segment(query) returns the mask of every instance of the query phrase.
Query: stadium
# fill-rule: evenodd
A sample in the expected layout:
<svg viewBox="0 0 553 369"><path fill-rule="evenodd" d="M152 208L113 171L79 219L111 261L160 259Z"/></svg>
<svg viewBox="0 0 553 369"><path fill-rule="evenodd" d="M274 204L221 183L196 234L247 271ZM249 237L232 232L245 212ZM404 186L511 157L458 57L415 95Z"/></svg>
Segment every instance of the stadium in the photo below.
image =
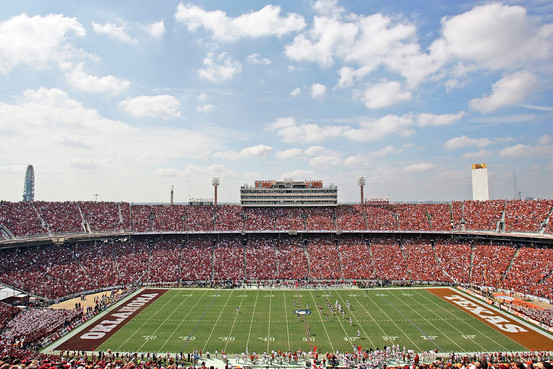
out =
<svg viewBox="0 0 553 369"><path fill-rule="evenodd" d="M547 362L553 350L553 200L471 200L442 203L393 203L385 198L363 198L363 177L359 178L361 198L360 204L338 204L336 187L324 187L322 181L256 181L255 185L241 187L241 205L217 204L218 179L214 178L215 199L197 199L187 204L136 204L121 202L34 202L33 168L29 168L23 202L0 202L0 281L3 286L1 309L2 355L39 367L41 362L97 367L101 365L163 366L264 367L375 367L421 365L477 366L473 363Z"/></svg>

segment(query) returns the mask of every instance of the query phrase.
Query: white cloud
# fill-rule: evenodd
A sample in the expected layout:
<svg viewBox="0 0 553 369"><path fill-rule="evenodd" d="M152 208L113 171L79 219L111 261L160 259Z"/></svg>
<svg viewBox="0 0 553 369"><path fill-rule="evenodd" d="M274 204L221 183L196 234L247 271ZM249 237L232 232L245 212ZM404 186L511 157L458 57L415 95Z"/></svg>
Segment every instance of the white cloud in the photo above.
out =
<svg viewBox="0 0 553 369"><path fill-rule="evenodd" d="M297 97L301 92L301 88L298 87L291 91L290 96L295 97Z"/></svg>
<svg viewBox="0 0 553 369"><path fill-rule="evenodd" d="M418 115L417 120L419 126L440 126L449 125L461 119L466 115L466 111L461 111L455 114L446 114L438 115L427 113L422 113Z"/></svg>
<svg viewBox="0 0 553 369"><path fill-rule="evenodd" d="M325 154L319 155L309 160L309 164L314 167L325 168L331 166L336 166L342 163L342 159L341 158L338 154L334 153L327 153L329 154Z"/></svg>
<svg viewBox="0 0 553 369"><path fill-rule="evenodd" d="M545 145L551 143L553 139L553 136L551 135L545 134L541 136L540 136L538 140L538 143L542 145Z"/></svg>
<svg viewBox="0 0 553 369"><path fill-rule="evenodd" d="M318 83L314 83L311 87L311 94L312 98L317 99L324 97L324 96L326 93L326 86L323 85Z"/></svg>
<svg viewBox="0 0 553 369"><path fill-rule="evenodd" d="M0 73L6 74L18 65L25 64L33 68L44 69L53 64L59 67L78 56L83 54L82 50L77 50L69 41L71 34L82 38L86 33L82 25L74 18L65 17L61 14L57 15L51 14L43 17L39 16L28 17L25 13L8 19L0 23Z"/></svg>
<svg viewBox="0 0 553 369"><path fill-rule="evenodd" d="M153 37L157 39L160 39L166 32L164 21L165 20L161 20L161 21L149 24L146 28L148 33Z"/></svg>
<svg viewBox="0 0 553 369"><path fill-rule="evenodd" d="M399 153L403 151L402 149L396 149L393 145L389 145L376 151L366 153L362 153L348 157L344 162L344 165L351 167L363 166L367 166L371 163L374 158L386 156L386 155L395 153Z"/></svg>
<svg viewBox="0 0 553 369"><path fill-rule="evenodd" d="M118 105L121 109L135 117L149 117L165 119L180 117L181 114L179 110L180 104L176 98L170 95L159 95L155 96L141 96L133 98L128 98L120 102Z"/></svg>
<svg viewBox="0 0 553 369"><path fill-rule="evenodd" d="M477 161L478 162L485 162L485 158L487 158L491 156L493 154L488 151L489 150L484 149L474 152L464 153L461 157L465 159L472 159Z"/></svg>
<svg viewBox="0 0 553 369"><path fill-rule="evenodd" d="M279 6L267 5L258 11L246 13L234 18L228 17L224 11L217 10L213 11L207 11L193 4L189 4L183 5L181 2L177 7L175 18L177 22L183 23L187 26L188 30L194 32L201 26L211 31L214 39L225 41L234 41L241 38L255 38L271 36L281 36L302 30L305 26L305 21L303 17L294 13L290 13L283 17L280 14L281 10Z"/></svg>
<svg viewBox="0 0 553 369"><path fill-rule="evenodd" d="M245 148L238 152L231 150L213 153L213 157L217 158L229 160L237 160L243 158L265 158L273 151L272 147L265 145L260 144L255 146Z"/></svg>
<svg viewBox="0 0 553 369"><path fill-rule="evenodd" d="M196 110L198 111L196 112L205 112L212 111L214 109L214 105L212 104L206 104L198 106L197 106Z"/></svg>
<svg viewBox="0 0 553 369"><path fill-rule="evenodd" d="M273 131L277 131L278 134L284 142L303 142L308 143L322 141L326 139L338 137L343 131L345 127L337 126L320 126L316 124L306 124L298 125L292 117L280 118L271 123L267 124L267 129Z"/></svg>
<svg viewBox="0 0 553 369"><path fill-rule="evenodd" d="M205 101L207 98L207 94L203 92L201 93L200 94L197 99L199 101Z"/></svg>
<svg viewBox="0 0 553 369"><path fill-rule="evenodd" d="M546 157L553 158L553 145L536 145L536 146L521 144L517 144L515 145L506 147L501 150L498 155L501 157L508 157L512 158L525 157Z"/></svg>
<svg viewBox="0 0 553 369"><path fill-rule="evenodd" d="M275 156L279 159L289 159L296 158L300 157L303 153L303 150L302 150L298 148L294 148L286 150L282 151L278 151Z"/></svg>
<svg viewBox="0 0 553 369"><path fill-rule="evenodd" d="M391 106L404 101L410 100L412 97L411 92L402 90L400 83L396 81L392 81L388 82L383 82L375 85L365 90L363 97L363 100L367 108L373 109Z"/></svg>
<svg viewBox="0 0 553 369"><path fill-rule="evenodd" d="M420 172L429 171L435 169L437 166L431 163L418 163L414 164L410 164L404 168L405 172Z"/></svg>
<svg viewBox="0 0 553 369"><path fill-rule="evenodd" d="M9 130L16 133L3 143L0 160L10 162L18 162L24 157L36 167L50 172L65 171L70 167L81 168L97 166L97 175L109 182L131 177L143 172L152 165L158 165L170 159L187 157L193 158L206 147L219 148L219 143L208 134L203 135L191 130L159 127L145 128L134 128L122 122L111 120L101 116L96 110L85 107L80 102L70 98L65 92L58 89L49 89L41 88L37 90L25 90L16 103L12 104L0 103L0 131ZM85 142L85 146L80 146L78 142Z"/></svg>
<svg viewBox="0 0 553 369"><path fill-rule="evenodd" d="M215 57L213 53L209 53L203 60L204 68L199 70L199 76L212 82L219 82L232 79L236 74L241 72L242 70L241 64L226 53L222 53Z"/></svg>
<svg viewBox="0 0 553 369"><path fill-rule="evenodd" d="M378 119L361 122L358 128L352 128L348 127L344 132L345 137L355 141L374 141L391 134L397 134L404 137L411 135L415 132L412 127L413 125L413 119L406 115L402 116L392 115L387 115Z"/></svg>
<svg viewBox="0 0 553 369"><path fill-rule="evenodd" d="M254 53L249 55L248 54L247 59L248 63L252 64L269 65L271 64L271 61L267 58L262 58L259 53Z"/></svg>
<svg viewBox="0 0 553 369"><path fill-rule="evenodd" d="M126 33L124 25L118 26L114 23L107 23L103 25L98 23L92 22L93 30L98 34L104 34L123 42L133 44L137 43L137 40L132 38L131 36Z"/></svg>
<svg viewBox="0 0 553 369"><path fill-rule="evenodd" d="M481 148L485 147L493 143L489 138L481 138L477 139L475 138L471 138L465 135L453 138L445 142L444 147L448 150L453 150L468 146L475 146Z"/></svg>
<svg viewBox="0 0 553 369"><path fill-rule="evenodd" d="M511 6L498 3L491 3L475 7L462 14L442 19L442 38L436 40L430 48L434 54L443 59L460 59L476 63L480 66L494 70L515 68L526 64L531 61L550 58L553 48L553 25L549 24L538 26L534 18L528 16L525 9L520 6Z"/></svg>
<svg viewBox="0 0 553 369"><path fill-rule="evenodd" d="M79 63L72 68L68 70L66 74L67 84L74 88L85 92L96 93L106 93L116 95L127 89L130 84L129 80L122 80L110 75L102 77L93 76L88 74L83 71L83 63Z"/></svg>
<svg viewBox="0 0 553 369"><path fill-rule="evenodd" d="M469 105L471 108L484 113L488 113L505 106L509 106L520 103L529 95L536 90L539 84L539 80L537 76L527 71L521 71L506 76L492 85L492 92L488 95L481 98L477 98L470 100Z"/></svg>

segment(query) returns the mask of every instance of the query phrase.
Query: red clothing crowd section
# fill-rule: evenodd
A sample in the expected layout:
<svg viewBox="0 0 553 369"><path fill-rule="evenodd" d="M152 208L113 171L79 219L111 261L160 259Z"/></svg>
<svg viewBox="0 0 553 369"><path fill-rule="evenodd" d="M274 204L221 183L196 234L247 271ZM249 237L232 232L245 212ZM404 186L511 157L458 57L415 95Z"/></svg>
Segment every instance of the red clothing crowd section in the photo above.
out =
<svg viewBox="0 0 553 369"><path fill-rule="evenodd" d="M33 246L0 250L0 282L13 286L36 295L54 299L110 286L136 284L181 284L190 281L304 280L376 280L470 284L506 289L553 300L553 249L528 245L476 240L454 240L450 237L438 235L427 235L413 238L392 236L387 237L350 234L325 234L318 233L299 236L278 234L158 235L152 237L136 236L126 241L103 242L91 241L74 244Z"/></svg>
<svg viewBox="0 0 553 369"><path fill-rule="evenodd" d="M202 206L176 205L135 205L127 203L97 202L44 202L24 203L0 202L0 239L5 238L86 233L118 232L123 231L138 233L185 232L303 231L449 231L464 230L497 232L553 233L551 216L553 200L490 200L486 201L455 201L451 203L427 204L421 203L380 205L376 206L340 205L335 207L305 208L249 208L236 205Z"/></svg>

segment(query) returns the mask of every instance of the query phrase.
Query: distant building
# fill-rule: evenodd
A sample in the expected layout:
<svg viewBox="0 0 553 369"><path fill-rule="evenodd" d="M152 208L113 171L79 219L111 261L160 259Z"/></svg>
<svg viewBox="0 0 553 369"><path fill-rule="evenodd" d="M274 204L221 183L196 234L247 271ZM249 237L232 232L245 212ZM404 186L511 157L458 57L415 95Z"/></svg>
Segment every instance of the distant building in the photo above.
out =
<svg viewBox="0 0 553 369"><path fill-rule="evenodd" d="M338 190L336 186L323 187L323 180L315 180L295 181L292 179L284 179L283 181L267 180L261 180L255 181L254 186L245 185L241 187L240 192L241 205L248 207L256 207L281 206L285 207L300 206L336 206Z"/></svg>
<svg viewBox="0 0 553 369"><path fill-rule="evenodd" d="M481 164L472 164L472 184L473 200L484 201L489 200L488 174L486 162Z"/></svg>

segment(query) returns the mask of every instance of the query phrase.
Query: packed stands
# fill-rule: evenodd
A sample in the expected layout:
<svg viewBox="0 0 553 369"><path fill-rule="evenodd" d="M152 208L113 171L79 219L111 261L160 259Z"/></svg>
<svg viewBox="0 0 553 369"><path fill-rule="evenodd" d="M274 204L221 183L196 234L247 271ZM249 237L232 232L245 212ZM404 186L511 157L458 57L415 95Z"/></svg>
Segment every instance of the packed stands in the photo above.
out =
<svg viewBox="0 0 553 369"><path fill-rule="evenodd" d="M0 333L5 327L6 323L14 318L20 311L20 309L14 306L1 302L0 303Z"/></svg>
<svg viewBox="0 0 553 369"><path fill-rule="evenodd" d="M332 230L336 230L335 220L336 216L333 209L325 207L319 208L304 208L304 212L306 219L306 230L321 231L326 230L330 231Z"/></svg>
<svg viewBox="0 0 553 369"><path fill-rule="evenodd" d="M487 201L472 201L454 202L452 203L454 228L460 230L464 221L464 226L466 230L486 231L495 231L504 209L505 201L503 200L491 200Z"/></svg>
<svg viewBox="0 0 553 369"><path fill-rule="evenodd" d="M214 230L214 206L186 206L184 216L185 231L194 231L205 232Z"/></svg>
<svg viewBox="0 0 553 369"><path fill-rule="evenodd" d="M223 205L215 207L215 231L242 231L244 228L244 220L242 211L242 207L231 205Z"/></svg>
<svg viewBox="0 0 553 369"><path fill-rule="evenodd" d="M78 319L82 316L82 309L75 309L71 310L61 309L46 309L30 308L16 315L14 319L10 320L6 325L6 327L2 334L5 340L12 343L23 340L26 343L39 341L52 333Z"/></svg>
<svg viewBox="0 0 553 369"><path fill-rule="evenodd" d="M225 280L241 280L245 279L244 250L241 237L234 237L230 236L217 240L214 251L214 258L213 279L220 281Z"/></svg>
<svg viewBox="0 0 553 369"><path fill-rule="evenodd" d="M440 239L435 242L436 259L441 267L445 274L452 278L455 283L470 283L470 278L471 260L472 250L470 245L466 243L454 241L447 239Z"/></svg>
<svg viewBox="0 0 553 369"><path fill-rule="evenodd" d="M420 239L409 239L402 239L402 246L405 257L407 269L409 272L411 280L418 281L433 281L452 282L451 278L446 275L440 267L436 260L434 249L430 240L426 238Z"/></svg>
<svg viewBox="0 0 553 369"><path fill-rule="evenodd" d="M343 278L352 280L361 279L376 279L375 270L370 254L369 246L366 243L361 236L354 236L350 237L343 237L339 240L338 245L343 275Z"/></svg>
<svg viewBox="0 0 553 369"><path fill-rule="evenodd" d="M275 279L278 274L277 270L278 266L278 263L276 254L272 239L264 236L257 236L251 238L245 250L246 279L265 280Z"/></svg>
<svg viewBox="0 0 553 369"><path fill-rule="evenodd" d="M309 268L306 255L301 240L297 238L287 237L279 238L276 245L279 266L278 271L278 278L289 280L296 280L308 278Z"/></svg>
<svg viewBox="0 0 553 369"><path fill-rule="evenodd" d="M274 209L268 208L244 208L245 230L252 231L269 231L275 229L275 215L273 212Z"/></svg>
<svg viewBox="0 0 553 369"><path fill-rule="evenodd" d="M370 246L371 254L374 264L376 274L378 279L389 280L409 280L406 264L401 250L396 239L392 237L393 238L375 238L370 241Z"/></svg>
<svg viewBox="0 0 553 369"><path fill-rule="evenodd" d="M387 231L398 230L397 214L393 211L393 207L390 205L384 205L380 206L366 206L365 209L367 217L368 230L379 231Z"/></svg>
<svg viewBox="0 0 553 369"><path fill-rule="evenodd" d="M553 206L553 200L512 200L506 202L505 211L505 232L523 232L536 233L541 230L545 221Z"/></svg>
<svg viewBox="0 0 553 369"><path fill-rule="evenodd" d="M103 202L80 202L78 205L82 212L84 220L88 223L91 232L102 232L113 231L130 230L130 220L128 216L128 210L129 204L125 203ZM125 214L124 208L127 208L126 217L122 214Z"/></svg>
<svg viewBox="0 0 553 369"><path fill-rule="evenodd" d="M302 208L275 208L272 209L275 219L275 229L279 231L300 231L306 229L305 225L304 216Z"/></svg>
<svg viewBox="0 0 553 369"><path fill-rule="evenodd" d="M515 258L514 263L506 274L502 284L503 288L505 288L531 295L545 297L553 300L553 284L546 282L551 282L551 274L553 270L553 248L521 247Z"/></svg>
<svg viewBox="0 0 553 369"><path fill-rule="evenodd" d="M200 236L190 236L184 241L177 240L176 242L183 242L182 247L182 256L180 266L180 279L184 281L206 281L212 279L213 253L213 241L210 237Z"/></svg>
<svg viewBox="0 0 553 369"><path fill-rule="evenodd" d="M320 236L309 236L306 241L309 256L310 276L313 279L321 279L325 280L332 279L342 279L340 261L338 253L338 248L334 239L330 237Z"/></svg>
<svg viewBox="0 0 553 369"><path fill-rule="evenodd" d="M148 241L133 239L127 242L123 242L118 244L112 249L113 251L118 273L118 277L117 284L132 284L140 281L147 271L149 258L149 252Z"/></svg>
<svg viewBox="0 0 553 369"><path fill-rule="evenodd" d="M117 266L115 262L113 249L118 246L108 242L88 242L86 243L77 243L72 248L76 258L81 266L86 271L86 275L89 281L87 290L92 290L110 286L116 285L118 281L118 277Z"/></svg>
<svg viewBox="0 0 553 369"><path fill-rule="evenodd" d="M83 219L76 203L72 202L46 202L36 201L34 205L41 216L43 221L45 222L50 232L57 234L70 233L80 233L84 232L83 225Z"/></svg>
<svg viewBox="0 0 553 369"><path fill-rule="evenodd" d="M35 235L36 236L42 235L47 233L45 228L43 227L39 217L32 204L23 202L11 203L13 202L0 201L0 224L6 226L16 237L22 237Z"/></svg>
<svg viewBox="0 0 553 369"><path fill-rule="evenodd" d="M478 284L484 286L501 286L502 279L513 258L517 248L499 243L489 244L490 243L474 242L474 254L472 271L471 276L471 283Z"/></svg>
<svg viewBox="0 0 553 369"><path fill-rule="evenodd" d="M364 216L362 208L360 205L338 205L336 209L337 219L337 227L339 230L346 231L367 230L367 225Z"/></svg>
<svg viewBox="0 0 553 369"><path fill-rule="evenodd" d="M158 284L164 282L178 282L180 273L179 269L181 260L181 246L178 241L162 239L152 243L151 248L151 252L148 271L144 278L145 283Z"/></svg>

